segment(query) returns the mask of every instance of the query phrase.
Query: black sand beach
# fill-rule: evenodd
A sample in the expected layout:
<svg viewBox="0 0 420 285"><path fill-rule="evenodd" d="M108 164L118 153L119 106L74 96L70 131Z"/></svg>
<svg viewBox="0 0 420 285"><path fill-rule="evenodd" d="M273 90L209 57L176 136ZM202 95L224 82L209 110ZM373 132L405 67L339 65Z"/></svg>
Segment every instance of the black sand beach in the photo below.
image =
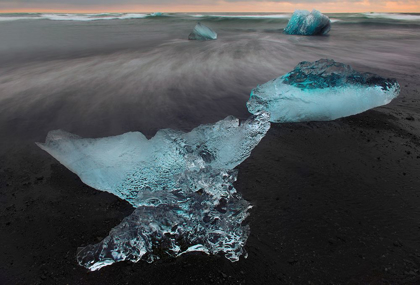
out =
<svg viewBox="0 0 420 285"><path fill-rule="evenodd" d="M36 68L37 58L16 67L9 62L0 75L1 95L19 95L1 101L0 146L0 284L420 284L420 73L412 68L397 67L393 70L354 63L353 68L396 78L401 86L401 95L389 104L357 115L328 122L273 124L267 135L254 150L249 158L239 166L239 177L234 187L254 206L248 219L252 231L246 246L249 256L233 264L223 257L192 253L175 259L165 258L151 264L141 261L136 264L121 262L92 273L77 265L75 255L78 247L98 242L116 225L134 210L129 204L110 194L98 191L83 184L78 177L36 146L34 141L43 141L48 129L63 128L81 135L94 137L107 136L133 130L144 131L149 137L161 127L176 127L178 120L187 122L179 128L190 129L199 120L203 123L214 122L230 114L243 118L247 116L245 105L250 89L246 83L233 98L218 105L230 105L221 111L211 112L217 105L206 96L197 106L197 113L209 106L210 110L199 119L197 114L181 116L183 109L175 117L168 116L149 127L140 118L134 119L137 106L128 104L130 100L122 98L128 113L119 121L114 120L125 110L113 110L106 101L84 107L93 117L81 114L71 108L82 106L67 99L64 105L58 101L48 104L41 100L32 102L31 95L48 90L62 98L74 91L65 82L66 90L50 83L27 89L8 84L6 74L20 74L25 81L32 77L17 71L26 68ZM86 93L77 96L96 96L108 86L102 82L97 89L79 88ZM262 83L276 76L271 68L248 84L255 85L255 81ZM190 85L185 89L181 86L173 92L182 92L187 98L203 86ZM292 67L290 61L277 72L278 77ZM316 50L314 57L329 52ZM63 66L57 66L51 72L61 71ZM75 60L91 60L89 56ZM292 58L297 63L302 58ZM9 90L21 90L14 94Z"/></svg>

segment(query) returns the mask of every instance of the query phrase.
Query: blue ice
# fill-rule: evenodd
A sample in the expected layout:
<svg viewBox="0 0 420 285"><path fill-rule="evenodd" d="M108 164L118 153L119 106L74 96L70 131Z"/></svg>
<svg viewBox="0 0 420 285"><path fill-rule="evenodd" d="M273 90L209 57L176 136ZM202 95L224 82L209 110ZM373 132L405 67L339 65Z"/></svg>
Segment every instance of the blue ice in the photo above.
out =
<svg viewBox="0 0 420 285"><path fill-rule="evenodd" d="M248 109L252 114L264 111L271 113L271 122L281 123L286 122L327 121L360 113L372 108L388 104L399 95L400 87L395 79L387 79L371 73L359 73L346 64L336 62L330 59L322 59L314 62L301 62L290 72L253 89L247 104Z"/></svg>
<svg viewBox="0 0 420 285"><path fill-rule="evenodd" d="M217 38L217 33L215 32L211 29L203 24L202 24L199 22L198 22L191 33L189 34L188 39L191 40L216 40Z"/></svg>
<svg viewBox="0 0 420 285"><path fill-rule="evenodd" d="M47 136L46 142L38 145L79 176L84 183L96 189L109 192L129 202L136 208L132 214L126 218L100 243L83 248L77 255L78 263L91 270L96 270L115 262L126 260L136 262L141 259L151 262L161 257L157 252L163 252L171 256L177 256L190 251L201 251L209 254L224 253L229 260L235 261L245 254L244 248L250 228L242 223L247 216L250 206L233 187L238 172L233 169L248 157L253 149L265 135L270 127L269 113L261 112L242 122L231 116L214 124L199 126L188 133L167 129L158 131L154 138L148 139L140 132L134 132L112 137L93 139L84 138L59 130L50 132Z"/></svg>
<svg viewBox="0 0 420 285"><path fill-rule="evenodd" d="M326 35L330 30L331 26L331 22L329 18L318 11L314 9L312 12L305 10L296 10L293 14L286 27L283 31L287 34L296 35Z"/></svg>

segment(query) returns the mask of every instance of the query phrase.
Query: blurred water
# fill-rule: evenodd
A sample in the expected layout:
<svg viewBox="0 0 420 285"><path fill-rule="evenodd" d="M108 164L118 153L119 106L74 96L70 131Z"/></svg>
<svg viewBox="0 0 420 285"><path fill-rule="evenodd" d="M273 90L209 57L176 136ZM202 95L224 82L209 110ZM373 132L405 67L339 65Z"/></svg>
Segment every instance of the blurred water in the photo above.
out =
<svg viewBox="0 0 420 285"><path fill-rule="evenodd" d="M291 14L239 15L235 14L205 15L172 14L155 17L136 14L130 18L124 14L78 15L73 14L46 16L42 14L2 14L0 18L0 133L3 145L12 139L28 141L42 141L49 130L60 128L87 137L101 137L137 130L151 136L160 128L191 129L203 123L214 122L230 115L242 118L249 117L245 104L253 87L290 71L299 62L305 60L310 61L327 58L353 65L357 70L373 69L409 74L419 73L418 63L420 58L420 15L384 14L329 14L334 22L329 36L319 37L290 36L281 33ZM185 40L198 20L215 30L218 34L218 40L203 42Z"/></svg>

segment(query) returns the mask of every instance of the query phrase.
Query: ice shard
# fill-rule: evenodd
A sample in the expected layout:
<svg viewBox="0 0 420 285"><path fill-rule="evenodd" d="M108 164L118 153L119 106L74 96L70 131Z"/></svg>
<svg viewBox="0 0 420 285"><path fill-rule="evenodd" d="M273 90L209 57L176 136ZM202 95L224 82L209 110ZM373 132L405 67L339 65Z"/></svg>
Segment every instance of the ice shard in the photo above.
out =
<svg viewBox="0 0 420 285"><path fill-rule="evenodd" d="M217 38L217 33L208 27L198 22L191 33L189 34L188 39L191 40L216 40Z"/></svg>
<svg viewBox="0 0 420 285"><path fill-rule="evenodd" d="M331 22L329 18L317 10L314 9L310 12L306 10L296 10L293 14L286 27L283 31L287 34L296 35L326 35L330 31L331 27Z"/></svg>
<svg viewBox="0 0 420 285"><path fill-rule="evenodd" d="M323 59L313 62L301 62L291 72L270 81L252 90L247 105L249 111L254 114L265 110L271 114L271 122L281 123L286 122L325 121L331 120L360 113L372 108L390 103L393 99L399 95L400 87L395 79L384 78L372 73L359 73L346 64L336 62L330 59Z"/></svg>
<svg viewBox="0 0 420 285"><path fill-rule="evenodd" d="M247 216L250 205L238 194L233 186L237 173L234 168L249 156L252 150L265 135L270 126L269 113L261 112L242 122L231 116L214 124L199 126L188 133L167 129L158 131L154 137L149 139L139 132L132 132L118 136L95 139L85 139L60 130L50 132L47 136L46 142L38 145L79 176L84 183L96 189L109 192L131 203L136 209L100 243L83 248L78 254L78 262L91 270L95 270L118 261L127 260L135 262L141 259L152 261L163 254L174 256L190 251L200 251L211 254L223 252L228 259L235 261L244 253L243 246L247 240L249 229L242 223Z"/></svg>

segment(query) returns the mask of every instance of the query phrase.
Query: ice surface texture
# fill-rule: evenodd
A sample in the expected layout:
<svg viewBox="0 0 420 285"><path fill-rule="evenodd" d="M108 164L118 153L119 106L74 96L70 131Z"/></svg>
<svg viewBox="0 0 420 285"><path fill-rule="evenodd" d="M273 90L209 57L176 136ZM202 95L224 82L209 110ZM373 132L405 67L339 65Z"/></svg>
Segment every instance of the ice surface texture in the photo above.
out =
<svg viewBox="0 0 420 285"><path fill-rule="evenodd" d="M156 135L149 140L142 134L138 132L127 133L119 136L96 139L84 139L63 131L51 131L48 135L45 143L38 145L79 176L83 182L94 188L112 193L129 202L137 209L118 226L113 229L101 243L83 248L78 254L78 263L94 271L95 270L118 261L127 260L135 262L143 258L151 262L163 254L174 256L190 251L202 251L208 253L224 252L226 257L235 262L244 252L243 248L248 236L248 226L242 225L250 205L238 194L233 186L237 173L234 168L249 156L252 150L265 135L270 126L268 113L261 112L243 122L233 117L229 117L212 125L202 125L187 133L167 129L158 131Z"/></svg>
<svg viewBox="0 0 420 285"><path fill-rule="evenodd" d="M331 26L331 22L329 18L318 11L314 9L312 12L305 10L296 10L293 14L286 27L284 30L285 33L293 35L326 35L330 30Z"/></svg>
<svg viewBox="0 0 420 285"><path fill-rule="evenodd" d="M178 197L172 201L154 206L141 206L135 209L133 213L122 221L120 225L116 226L104 240L97 244L88 246L79 251L77 257L79 264L93 271L115 262L126 260L136 262L142 259L151 262L165 255L176 257L186 252L193 251L200 251L208 254L225 253L225 257L232 261L237 261L245 252L243 248L249 235L249 226L241 224L248 215L249 204L237 193L232 184L236 179L237 171L213 170L209 168L204 168L200 171L195 171L182 175L181 182L171 191Z"/></svg>
<svg viewBox="0 0 420 285"><path fill-rule="evenodd" d="M387 104L399 94L401 88L395 79L387 79L371 73L360 73L354 70L348 65L329 59L323 59L313 62L302 62L297 65L294 70L280 77L270 81L252 90L247 106L249 111L254 114L264 110L271 114L271 122L279 123L283 122L326 121L360 113L375 107Z"/></svg>
<svg viewBox="0 0 420 285"><path fill-rule="evenodd" d="M217 38L217 33L215 32L211 29L204 25L199 22L198 22L191 33L189 34L188 39L191 40L216 40Z"/></svg>
<svg viewBox="0 0 420 285"><path fill-rule="evenodd" d="M265 112L252 117L242 123L237 119L231 116L212 125L202 125L187 133L169 129L159 130L154 137L149 140L140 132L131 132L116 136L96 139L84 138L59 130L48 132L45 144L37 144L70 170L79 176L84 183L96 189L109 192L129 202L135 207L142 205L155 205L163 199L168 199L167 193L175 188L177 181L175 176L191 169L200 169L206 166L210 166L214 169L233 169L249 156L251 151L264 136L269 127L268 116ZM164 191L163 197L159 197L159 191Z"/></svg>

